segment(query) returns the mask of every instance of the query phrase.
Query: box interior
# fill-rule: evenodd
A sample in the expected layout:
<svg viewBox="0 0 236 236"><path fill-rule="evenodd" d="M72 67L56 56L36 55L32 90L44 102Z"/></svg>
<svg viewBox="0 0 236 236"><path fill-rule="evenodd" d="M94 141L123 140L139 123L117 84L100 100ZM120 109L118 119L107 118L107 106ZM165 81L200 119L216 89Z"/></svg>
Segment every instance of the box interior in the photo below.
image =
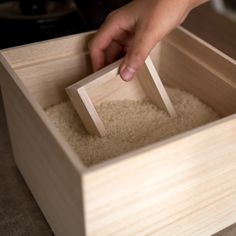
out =
<svg viewBox="0 0 236 236"><path fill-rule="evenodd" d="M157 70L164 84L172 87L176 87L192 93L205 103L212 107L221 117L224 117L236 113L236 84L233 77L235 70L235 61L222 58L215 49L213 50L203 43L180 31L176 31L156 46L151 53L151 57ZM23 49L14 49L4 52L4 56L10 64L24 85L38 102L42 108L57 104L68 99L65 88L88 75L92 72L90 59L87 49L87 42L93 33L88 33L81 36L66 37L58 40L53 43L49 42L23 47Z"/></svg>
<svg viewBox="0 0 236 236"><path fill-rule="evenodd" d="M220 63L221 67L217 66L217 58L210 58L215 56L209 54L204 57L197 50L202 50L204 55L206 47L198 48L201 43L195 40L191 40L198 46L196 46L190 42L185 43L189 38L183 39L170 35L152 50L151 57L159 73L164 84L182 89L194 94L205 103L209 105L214 109L222 116L227 116L236 112L235 99L236 85L232 74L236 72L233 64ZM64 89L68 86L92 73L91 64L87 48L87 43L92 33L82 36L66 37L60 41L59 39L51 45L50 41L42 44L23 47L20 51L18 48L5 52L4 55L22 82L43 108L56 104L68 99ZM220 56L216 53L210 51L210 53ZM19 54L21 58L17 60ZM181 31L180 36L184 35ZM183 40L180 44L178 41Z"/></svg>

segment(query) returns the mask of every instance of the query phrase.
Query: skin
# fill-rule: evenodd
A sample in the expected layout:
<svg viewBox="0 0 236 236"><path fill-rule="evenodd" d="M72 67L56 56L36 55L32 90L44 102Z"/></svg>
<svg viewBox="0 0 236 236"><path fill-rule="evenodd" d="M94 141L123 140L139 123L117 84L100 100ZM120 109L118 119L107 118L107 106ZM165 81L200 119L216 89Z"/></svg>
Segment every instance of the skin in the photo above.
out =
<svg viewBox="0 0 236 236"><path fill-rule="evenodd" d="M109 14L104 23L98 31L94 38L90 42L89 47L93 68L96 71L109 64L121 57L124 56L119 70L122 79L126 81L130 81L138 70L143 64L153 47L164 37L171 31L183 22L191 10L196 7L207 1L208 0L135 0L130 3L116 10Z"/></svg>

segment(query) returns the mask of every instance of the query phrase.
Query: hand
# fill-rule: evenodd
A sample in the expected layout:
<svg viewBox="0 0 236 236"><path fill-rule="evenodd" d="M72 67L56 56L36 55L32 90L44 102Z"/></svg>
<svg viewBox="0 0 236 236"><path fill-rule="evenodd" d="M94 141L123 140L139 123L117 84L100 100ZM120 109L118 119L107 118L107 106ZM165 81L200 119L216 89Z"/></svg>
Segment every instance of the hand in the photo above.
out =
<svg viewBox="0 0 236 236"><path fill-rule="evenodd" d="M207 0L135 0L119 9L109 14L104 23L90 43L89 48L91 56L93 68L95 71L114 61L123 55L125 55L120 67L120 74L123 80L130 81L137 71L142 65L153 47L166 35L173 29L182 23L190 11L194 8Z"/></svg>

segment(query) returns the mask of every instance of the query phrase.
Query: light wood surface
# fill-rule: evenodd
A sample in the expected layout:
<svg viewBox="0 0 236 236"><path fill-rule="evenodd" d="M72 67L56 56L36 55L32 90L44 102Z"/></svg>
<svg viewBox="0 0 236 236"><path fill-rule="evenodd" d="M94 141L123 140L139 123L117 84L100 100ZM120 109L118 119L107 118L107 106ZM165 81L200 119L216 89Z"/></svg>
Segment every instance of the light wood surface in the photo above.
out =
<svg viewBox="0 0 236 236"><path fill-rule="evenodd" d="M79 115L84 125L89 133L94 135L103 136L107 133L104 125L96 110L95 106L100 104L102 102L110 100L122 100L127 99L127 94L130 99L141 100L144 96L149 98L151 102L169 113L171 117L176 116L175 110L158 74L149 56L142 67L138 72L136 77L130 82L123 82L119 76L119 67L121 60L120 60L81 80L66 88L66 90L75 109Z"/></svg>
<svg viewBox="0 0 236 236"><path fill-rule="evenodd" d="M86 219L88 226L87 233L94 236L101 235L134 235L138 236L149 235L182 235L189 236L210 235L236 222L236 157L235 153L236 131L236 114L234 116L185 134L161 143L153 145L123 156L116 160L92 168L85 176L85 190Z"/></svg>
<svg viewBox="0 0 236 236"><path fill-rule="evenodd" d="M142 67L137 75L137 77L145 93L150 100L159 107L167 112L168 112L171 117L175 117L176 113L172 103L165 89L157 71L150 57L147 57L146 62L145 60L145 65Z"/></svg>
<svg viewBox="0 0 236 236"><path fill-rule="evenodd" d="M165 42L162 43L159 51L160 55L156 57L154 49L151 55L163 81L163 83L172 86L181 88L194 94L203 101L217 111L220 115L225 116L232 114L236 112L236 95L235 91L236 87L236 61L206 43L189 32L182 29L184 34L179 31L175 31L169 35Z"/></svg>
<svg viewBox="0 0 236 236"><path fill-rule="evenodd" d="M88 49L88 42L91 38L93 32L86 33L81 33L79 39L77 35L68 36L61 38L40 42L40 48L38 43L33 43L26 46L19 46L4 50L1 51L1 52L10 64L12 68L17 69L30 66L37 65L48 62L53 61L55 62L59 59L65 58L70 59L67 57L75 56L80 54L84 52ZM68 38L70 42L68 45Z"/></svg>
<svg viewBox="0 0 236 236"><path fill-rule="evenodd" d="M35 99L25 88L18 76L12 70L4 58L1 55L0 73L2 94L6 113L12 148L15 161L20 171L45 217L56 235L85 235L85 225L83 213L82 186L82 175L84 167L57 130L50 123L44 112Z"/></svg>
<svg viewBox="0 0 236 236"><path fill-rule="evenodd" d="M81 37L90 37L90 34L68 37L49 42L34 44L34 53L50 44L49 57L47 58L47 49L39 57L35 54L35 64L26 58L17 59L18 52L28 51L28 46L4 51L1 55L0 80L13 150L17 165L49 223L56 235L106 236L153 235L211 235L236 222L236 112L235 61L211 47L183 29L179 28L153 50L151 56L164 84L192 92L222 115L220 120L158 143L143 148L89 168L84 167L79 158L52 124L42 108L65 99L65 93L62 85L79 79L91 72L89 67L80 66L84 61L89 62L86 52L87 40L81 41ZM103 97L97 96L101 91L93 86L86 88L92 102L109 101L110 96ZM136 81L136 85L124 82L134 93L145 96L140 84ZM76 41L81 43L81 50L79 58L75 55ZM60 43L68 47L68 55L63 49L60 57ZM62 77L57 71L63 73L63 69L67 70ZM57 49L57 56L50 56ZM53 80L46 80L53 75ZM103 86L109 86L106 81ZM33 76L36 72L40 76ZM115 96L122 96L115 92Z"/></svg>
<svg viewBox="0 0 236 236"><path fill-rule="evenodd" d="M93 235L204 235L210 235L236 222L236 184L235 180L236 156L236 105L235 61L197 38L188 32L175 31L159 46L159 55L156 55L156 49L154 49L151 56L164 82L168 85L181 88L193 93L212 107L223 116L234 115L218 122L210 124L167 141L162 142L91 168L90 173L86 172L85 199L87 203L87 210L88 234Z"/></svg>
<svg viewBox="0 0 236 236"><path fill-rule="evenodd" d="M64 88L88 75L91 71L91 66L89 56L87 52L75 55L71 55L68 57L64 57L58 58L54 60L46 60L38 64L29 65L15 69L16 74L22 79L29 90L36 98L39 102L41 106L45 107L62 102L67 98ZM47 94L51 94L51 97L47 96Z"/></svg>

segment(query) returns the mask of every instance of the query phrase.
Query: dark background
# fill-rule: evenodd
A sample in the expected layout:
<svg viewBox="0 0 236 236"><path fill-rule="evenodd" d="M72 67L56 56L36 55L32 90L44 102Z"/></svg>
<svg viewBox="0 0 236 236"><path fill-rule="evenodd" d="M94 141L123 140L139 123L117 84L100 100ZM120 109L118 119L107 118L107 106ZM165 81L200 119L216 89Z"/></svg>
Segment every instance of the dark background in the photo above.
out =
<svg viewBox="0 0 236 236"><path fill-rule="evenodd" d="M0 28L1 32L0 43L0 48L4 48L53 38L76 33L97 29L102 23L109 12L123 5L129 1L127 0L70 0L20 0L16 1L8 0L0 0Z"/></svg>
<svg viewBox="0 0 236 236"><path fill-rule="evenodd" d="M0 49L6 48L14 46L53 38L87 31L96 29L101 25L108 13L131 1L132 0L0 0ZM236 11L236 0L222 0L225 6Z"/></svg>

